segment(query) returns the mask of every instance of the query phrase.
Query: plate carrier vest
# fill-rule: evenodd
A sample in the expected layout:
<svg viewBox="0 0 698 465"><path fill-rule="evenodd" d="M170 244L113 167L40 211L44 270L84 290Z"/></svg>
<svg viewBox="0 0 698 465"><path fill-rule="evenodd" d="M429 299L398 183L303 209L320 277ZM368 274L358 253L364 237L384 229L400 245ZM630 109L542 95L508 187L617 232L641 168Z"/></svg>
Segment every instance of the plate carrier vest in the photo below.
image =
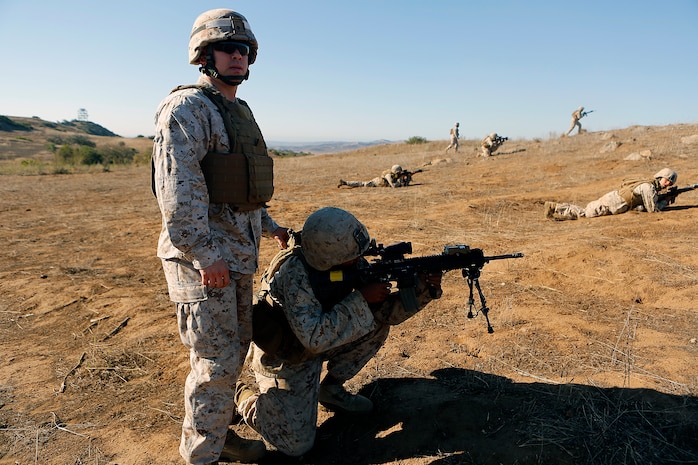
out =
<svg viewBox="0 0 698 465"><path fill-rule="evenodd" d="M238 107L224 97L220 92L209 86L192 84L175 87L172 92L190 88L200 89L218 108L227 132L231 149L229 153L209 152L200 163L208 191L210 203L221 204L229 204L234 211L248 211L263 207L272 197L274 191L273 180L273 160L269 155L261 132L247 103L243 100L237 99L239 103L247 108L252 119L248 119Z"/></svg>
<svg viewBox="0 0 698 465"><path fill-rule="evenodd" d="M624 180L618 190L620 196L630 208L628 209L633 209L639 205L643 205L643 200L641 195L636 195L633 191L639 184L648 183L653 185L657 188L656 180L652 178L648 179L634 179Z"/></svg>

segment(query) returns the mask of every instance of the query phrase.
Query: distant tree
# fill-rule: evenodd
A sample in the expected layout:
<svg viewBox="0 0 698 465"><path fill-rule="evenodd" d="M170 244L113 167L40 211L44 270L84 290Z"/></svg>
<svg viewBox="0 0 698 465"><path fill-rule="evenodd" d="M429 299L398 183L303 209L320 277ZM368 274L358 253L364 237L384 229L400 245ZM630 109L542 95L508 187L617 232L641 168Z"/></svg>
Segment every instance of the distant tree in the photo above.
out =
<svg viewBox="0 0 698 465"><path fill-rule="evenodd" d="M94 148L89 146L81 145L73 152L77 152L77 157L80 161L81 164L90 165L94 165L103 163L104 157Z"/></svg>
<svg viewBox="0 0 698 465"><path fill-rule="evenodd" d="M65 164L71 164L71 165L76 163L76 155L74 151L72 146L65 144L66 145L61 145L55 153L56 162L60 165Z"/></svg>
<svg viewBox="0 0 698 465"><path fill-rule="evenodd" d="M96 143L94 142L86 136L77 134L66 137L65 143L91 147L96 147Z"/></svg>
<svg viewBox="0 0 698 465"><path fill-rule="evenodd" d="M99 149L99 153L102 155L103 163L105 164L130 164L133 160L137 152L137 150L133 148L127 147L122 140L118 145L107 145Z"/></svg>
<svg viewBox="0 0 698 465"><path fill-rule="evenodd" d="M270 155L271 155L283 158L284 157L289 157L304 156L311 155L311 153L307 152L296 152L291 150L287 150L269 149L268 151Z"/></svg>
<svg viewBox="0 0 698 465"><path fill-rule="evenodd" d="M429 142L426 138L418 136L413 136L406 141L406 143L411 145L418 144L423 144Z"/></svg>

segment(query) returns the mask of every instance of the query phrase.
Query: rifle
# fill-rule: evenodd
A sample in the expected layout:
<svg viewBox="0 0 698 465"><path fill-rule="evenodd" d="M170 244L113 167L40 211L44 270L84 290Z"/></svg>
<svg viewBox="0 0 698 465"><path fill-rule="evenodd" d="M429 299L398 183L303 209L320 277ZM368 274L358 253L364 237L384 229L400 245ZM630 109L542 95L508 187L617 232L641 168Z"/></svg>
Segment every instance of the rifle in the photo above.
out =
<svg viewBox="0 0 698 465"><path fill-rule="evenodd" d="M473 288L478 291L481 307L477 313L482 313L486 319L488 333L494 332L488 317L489 309L479 283L480 273L485 264L494 260L520 258L524 256L522 252L491 256L485 256L482 250L463 245L444 246L443 252L439 255L405 258L405 254L412 254L412 246L410 242L401 242L385 247L381 244L377 245L374 239L364 256L379 256L370 262L367 260L360 262L358 267L359 277L363 282L396 282L403 305L407 311L416 311L418 307L415 289L418 273L442 272L460 269L469 286L468 313L468 318L474 318L473 309L475 305ZM438 297L435 289L430 289L430 293L433 298Z"/></svg>
<svg viewBox="0 0 698 465"><path fill-rule="evenodd" d="M508 141L510 139L507 137L497 136L497 137L494 142L498 144L499 145L501 145L504 141Z"/></svg>
<svg viewBox="0 0 698 465"><path fill-rule="evenodd" d="M400 180L401 180L403 185L406 186L410 184L412 180L412 177L414 174L423 172L423 170L422 169L418 169L414 171L403 170L400 176Z"/></svg>
<svg viewBox="0 0 698 465"><path fill-rule="evenodd" d="M582 112L581 116L584 117L588 115L590 113L594 112L594 110L590 110L588 111Z"/></svg>
<svg viewBox="0 0 698 465"><path fill-rule="evenodd" d="M669 187L666 191L658 195L659 200L666 200L668 204L672 204L675 202L676 198L679 194L693 190L698 188L698 184L694 184L681 188L679 188L676 186Z"/></svg>

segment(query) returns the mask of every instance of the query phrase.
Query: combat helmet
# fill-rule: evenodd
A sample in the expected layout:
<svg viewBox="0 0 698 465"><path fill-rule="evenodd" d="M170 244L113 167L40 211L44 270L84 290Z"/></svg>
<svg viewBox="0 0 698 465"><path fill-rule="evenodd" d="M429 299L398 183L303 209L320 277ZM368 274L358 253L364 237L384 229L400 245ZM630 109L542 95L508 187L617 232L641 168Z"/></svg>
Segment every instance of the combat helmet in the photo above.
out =
<svg viewBox="0 0 698 465"><path fill-rule="evenodd" d="M354 259L362 255L370 246L370 238L366 227L349 212L335 207L325 207L311 214L307 219L301 232L301 241L303 254L307 263L312 267L320 271L325 271L333 267Z"/></svg>
<svg viewBox="0 0 698 465"><path fill-rule="evenodd" d="M203 73L217 78L230 85L237 85L249 77L249 69L245 76L220 76L215 66L211 44L216 42L227 41L241 42L249 46L248 65L255 63L258 50L258 43L252 31L246 18L241 14L229 9L213 9L203 13L196 18L190 36L188 51L190 64L198 64L203 53L207 61L198 69Z"/></svg>
<svg viewBox="0 0 698 465"><path fill-rule="evenodd" d="M677 173L669 168L664 168L657 172L654 176L654 178L664 178L670 181L673 186L676 183L677 179Z"/></svg>
<svg viewBox="0 0 698 465"><path fill-rule="evenodd" d="M399 165L393 165L391 168L391 173L396 174L398 174L402 172L403 170L401 166Z"/></svg>

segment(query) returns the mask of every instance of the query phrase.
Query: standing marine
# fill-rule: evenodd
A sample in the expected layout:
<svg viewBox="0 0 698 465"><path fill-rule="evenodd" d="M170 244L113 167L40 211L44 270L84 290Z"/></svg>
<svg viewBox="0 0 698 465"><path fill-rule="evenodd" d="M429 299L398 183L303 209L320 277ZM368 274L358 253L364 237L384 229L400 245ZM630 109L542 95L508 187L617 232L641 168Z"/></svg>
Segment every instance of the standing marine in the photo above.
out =
<svg viewBox="0 0 698 465"><path fill-rule="evenodd" d="M235 411L234 392L252 337L253 276L257 269L260 241L263 233L275 238L281 248L285 248L289 233L268 215L266 205L273 195L273 163L260 130L247 103L237 97L238 86L249 77L249 67L257 57L258 43L246 18L239 13L226 9L214 9L200 14L194 22L189 41L189 61L202 72L196 84L176 87L160 104L157 110L152 165L152 183L161 213L161 231L157 250L167 282L170 300L176 304L177 324L180 340L189 352L190 370L184 385L184 410L179 451L188 465L212 464L224 461L256 462L267 452L263 441L241 438L228 428Z"/></svg>
<svg viewBox="0 0 698 465"><path fill-rule="evenodd" d="M582 133L582 126L580 122L581 119L592 111L586 112L584 111L584 107L580 106L579 108L575 110L572 114L572 119L571 124L568 130L565 134L567 137L574 129L576 126L578 129L577 135L578 134Z"/></svg>
<svg viewBox="0 0 698 465"><path fill-rule="evenodd" d="M454 151L457 152L459 145L459 124L457 121L449 131L450 141L449 145L448 145L445 150L447 153L449 149L454 148Z"/></svg>

